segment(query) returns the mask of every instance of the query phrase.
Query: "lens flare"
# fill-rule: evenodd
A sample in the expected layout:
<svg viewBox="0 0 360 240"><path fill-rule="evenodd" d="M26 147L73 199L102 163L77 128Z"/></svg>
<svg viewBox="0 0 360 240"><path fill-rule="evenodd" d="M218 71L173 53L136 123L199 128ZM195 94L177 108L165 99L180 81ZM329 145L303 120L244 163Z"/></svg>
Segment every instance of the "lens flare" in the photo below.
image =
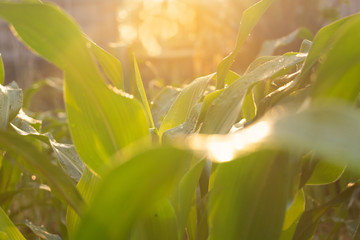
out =
<svg viewBox="0 0 360 240"><path fill-rule="evenodd" d="M203 151L207 152L208 155L211 160L217 162L225 162L229 161L233 159L242 152L246 152L250 151L255 148L255 145L261 143L264 138L269 135L271 128L270 123L263 121L234 133L227 135L213 135L209 136L203 135L197 135L190 138L190 147L196 150Z"/></svg>

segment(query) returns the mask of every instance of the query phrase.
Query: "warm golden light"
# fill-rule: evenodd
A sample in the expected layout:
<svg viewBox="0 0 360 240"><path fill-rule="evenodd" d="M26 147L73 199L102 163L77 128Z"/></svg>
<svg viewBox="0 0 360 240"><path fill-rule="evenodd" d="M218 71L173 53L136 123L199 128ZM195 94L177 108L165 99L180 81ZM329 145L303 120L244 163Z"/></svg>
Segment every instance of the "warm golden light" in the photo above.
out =
<svg viewBox="0 0 360 240"><path fill-rule="evenodd" d="M118 11L118 19L120 23L128 21L128 22L119 26L120 40L128 44L133 43L137 37L149 56L161 55L163 48L163 43L172 38L179 33L179 29L184 27L189 28L193 23L195 16L195 11L189 4L175 0L147 0L142 2L141 7L139 7L136 15L131 17L129 11L122 9ZM134 22L138 22L137 27L133 26ZM131 22L135 17L136 21Z"/></svg>
<svg viewBox="0 0 360 240"><path fill-rule="evenodd" d="M227 135L211 135L213 136L199 135L193 136L190 140L190 147L196 150L206 151L209 157L212 161L221 162L226 162L231 160L235 158L238 154L242 152L246 152L253 148L256 144L261 143L264 138L269 135L271 128L270 123L263 121L252 126L231 134Z"/></svg>

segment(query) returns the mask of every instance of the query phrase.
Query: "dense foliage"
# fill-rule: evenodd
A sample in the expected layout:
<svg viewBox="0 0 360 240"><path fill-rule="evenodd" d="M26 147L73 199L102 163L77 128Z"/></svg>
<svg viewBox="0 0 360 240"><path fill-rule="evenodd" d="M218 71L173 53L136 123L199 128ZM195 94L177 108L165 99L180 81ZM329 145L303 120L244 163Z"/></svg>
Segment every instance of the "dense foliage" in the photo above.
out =
<svg viewBox="0 0 360 240"><path fill-rule="evenodd" d="M36 53L64 71L64 95L69 133L61 118L51 117L46 127L40 120L29 117L22 109L23 93L14 82L4 86L4 69L0 66L0 144L1 148L0 171L0 239L18 240L27 238L64 239L272 239L339 239L360 238L358 173L360 173L360 116L358 108L360 84L360 14L344 18L321 29L313 39L306 39L298 52L290 52L280 56L263 56L256 59L241 76L230 69L245 40L260 18L273 1L261 0L243 13L235 48L218 66L216 73L197 78L181 90L166 86L149 105L135 57L133 61L135 71L133 79L123 79L120 62L112 55L90 41L73 20L55 5L33 1L16 2L0 1L0 16L11 25L19 38ZM136 97L123 91L124 81L134 81L137 90ZM266 53L270 55L280 42L276 41L267 45ZM286 41L296 37L297 33L279 41ZM58 235L51 234L42 226L55 231ZM73 144L58 142L71 139ZM22 209L16 205L27 205Z"/></svg>

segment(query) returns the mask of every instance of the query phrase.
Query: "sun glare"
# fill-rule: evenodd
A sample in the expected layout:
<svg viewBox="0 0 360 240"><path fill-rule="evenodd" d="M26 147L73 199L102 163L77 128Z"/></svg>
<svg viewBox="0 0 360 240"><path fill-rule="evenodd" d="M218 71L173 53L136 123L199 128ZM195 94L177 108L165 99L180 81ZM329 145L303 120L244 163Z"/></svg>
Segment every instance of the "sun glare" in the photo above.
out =
<svg viewBox="0 0 360 240"><path fill-rule="evenodd" d="M190 145L193 149L207 152L209 157L212 161L219 162L226 162L231 160L235 158L239 153L243 152L247 152L255 147L259 143L267 136L269 135L271 128L269 122L262 121L252 126L231 134L227 135L211 135L213 136L200 135L194 136L190 141Z"/></svg>
<svg viewBox="0 0 360 240"><path fill-rule="evenodd" d="M119 28L120 40L128 44L134 42L137 37L148 55L153 56L160 55L163 50L162 46L164 42L179 34L180 28L191 28L191 24L194 24L195 13L194 9L189 4L176 0L145 0L147 1L138 2L138 8L134 7L136 1L131 3L132 5L128 4L127 10L121 9L118 13Z"/></svg>

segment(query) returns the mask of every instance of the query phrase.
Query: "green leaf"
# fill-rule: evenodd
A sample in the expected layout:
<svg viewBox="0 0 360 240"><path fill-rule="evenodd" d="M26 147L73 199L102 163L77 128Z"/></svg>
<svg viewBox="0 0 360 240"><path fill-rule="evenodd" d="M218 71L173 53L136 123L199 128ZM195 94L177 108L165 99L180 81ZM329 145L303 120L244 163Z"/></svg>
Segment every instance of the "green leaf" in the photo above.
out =
<svg viewBox="0 0 360 240"><path fill-rule="evenodd" d="M325 160L320 160L315 166L315 167L311 176L307 182L306 183L307 185L311 185L328 184L334 182L340 178L344 171L346 167L346 163L344 163L342 167L340 164L336 164L329 162Z"/></svg>
<svg viewBox="0 0 360 240"><path fill-rule="evenodd" d="M155 205L168 197L170 193L188 168L193 155L188 152L170 147L159 147L154 149L146 151L130 159L118 167L112 170L103 180L90 204L90 208L85 214L81 223L78 231L74 238L78 240L85 239L89 240L92 239L128 239L131 230L139 219L151 210Z"/></svg>
<svg viewBox="0 0 360 240"><path fill-rule="evenodd" d="M311 40L313 37L312 33L306 28L302 27L297 29L289 34L281 38L273 40L268 40L264 42L262 46L258 55L258 57L265 56L272 56L276 49L282 46L285 46L289 44L298 38L307 39Z"/></svg>
<svg viewBox="0 0 360 240"><path fill-rule="evenodd" d="M316 80L313 85L313 89L312 96L317 99L332 98L347 100L354 103L357 98L360 90L360 57L359 59L360 52L360 48L359 44L360 40L360 32L358 31L360 27L360 14L358 14L353 16L344 23L335 31L331 37L331 47L326 53L321 62L321 65L316 74Z"/></svg>
<svg viewBox="0 0 360 240"><path fill-rule="evenodd" d="M236 42L235 48L232 53L231 53L225 58L220 62L217 68L217 89L222 89L225 85L225 79L235 59L246 39L261 17L272 3L275 0L261 0L249 8L244 11L241 19L240 26Z"/></svg>
<svg viewBox="0 0 360 240"><path fill-rule="evenodd" d="M84 171L78 184L77 185L77 189L83 198L86 204L89 204L90 201L92 201L95 192L100 184L101 180L100 178L89 170L89 168L85 167ZM74 235L78 228L81 220L79 216L72 208L68 207L67 209L66 222L67 230L71 238Z"/></svg>
<svg viewBox="0 0 360 240"><path fill-rule="evenodd" d="M94 55L95 55L96 59L112 84L117 88L122 90L124 89L123 76L121 64L119 60L114 56L109 53L97 45L93 42L92 42L91 46L91 50Z"/></svg>
<svg viewBox="0 0 360 240"><path fill-rule="evenodd" d="M340 29L349 21L354 17L360 14L350 16L339 20L333 23L326 26L319 30L315 37L307 58L304 64L300 77L302 79L308 78L310 71L317 62L321 60L325 53L331 48L334 41L334 34Z"/></svg>
<svg viewBox="0 0 360 240"><path fill-rule="evenodd" d="M5 131L0 131L0 146L8 151L16 152L16 154L20 155L24 160L24 166L37 174L49 183L51 188L57 191L76 212L80 214L83 208L83 202L82 198L76 189L71 179L61 170L57 167L51 164L49 156L39 151L36 146L32 143L31 138L26 137L17 135L17 134Z"/></svg>
<svg viewBox="0 0 360 240"><path fill-rule="evenodd" d="M213 188L211 192L209 206L209 216L210 232L209 239L250 239L254 240L271 239L277 240L280 236L282 229L288 195L289 182L287 177L288 163L286 156L269 151L258 151L227 163L220 164L217 169Z"/></svg>
<svg viewBox="0 0 360 240"><path fill-rule="evenodd" d="M15 82L13 82L6 86L4 86L0 85L0 129L5 129L10 121L16 116L20 109L22 105L22 91Z"/></svg>
<svg viewBox="0 0 360 240"><path fill-rule="evenodd" d="M354 184L353 186L349 187L334 198L326 203L319 206L315 208L304 212L301 217L297 226L294 236L291 240L298 240L311 239L317 227L321 217L330 209L343 203L347 201L352 197L353 193L358 186L358 184Z"/></svg>
<svg viewBox="0 0 360 240"><path fill-rule="evenodd" d="M150 128L154 128L155 127L150 108L147 98L140 73L140 71L134 54L133 56L134 68L135 74L135 78L138 91L141 98L142 103L147 115L148 120Z"/></svg>
<svg viewBox="0 0 360 240"><path fill-rule="evenodd" d="M169 110L179 94L180 94L180 90L172 87L170 86L166 86L166 87L162 89L158 95L154 98L151 106L151 110L155 126L155 127L159 129L161 125L162 120Z"/></svg>
<svg viewBox="0 0 360 240"><path fill-rule="evenodd" d="M299 54L293 54L291 55L284 55L262 64L260 66L244 75L233 83L227 88L224 91L210 106L201 128L200 132L209 134L216 133L227 133L235 122L238 117L241 110L244 98L251 86L256 83L267 79L281 71L303 61L307 55Z"/></svg>
<svg viewBox="0 0 360 240"><path fill-rule="evenodd" d="M286 213L282 229L284 231L288 229L298 220L305 209L305 198L304 191L300 189L294 198L294 200L292 203L290 207L286 212Z"/></svg>
<svg viewBox="0 0 360 240"><path fill-rule="evenodd" d="M17 240L25 240L25 239L18 229L16 227L9 218L3 210L4 209L0 208L0 239Z"/></svg>
<svg viewBox="0 0 360 240"><path fill-rule="evenodd" d="M34 234L42 239L49 240L61 240L60 236L57 236L59 235L49 233L44 227L34 225L33 223L27 220L25 220L25 224L27 227L31 229L31 230Z"/></svg>
<svg viewBox="0 0 360 240"><path fill-rule="evenodd" d="M56 142L54 139L50 138L49 137L49 141L53 150L57 157L59 163L64 170L66 174L67 174L78 183L80 179L84 170L85 166L84 164L78 155L74 145L70 144L65 144Z"/></svg>
<svg viewBox="0 0 360 240"><path fill-rule="evenodd" d="M138 225L132 230L132 235L130 239L135 239L133 240L142 239L167 240L171 239L175 240L179 238L177 238L177 226L176 217L174 209L169 200L163 200L156 205L143 219L139 221Z"/></svg>
<svg viewBox="0 0 360 240"><path fill-rule="evenodd" d="M179 190L178 201L179 207L178 214L178 226L179 232L178 239L184 239L185 227L188 225L189 219L193 205L194 194L195 194L198 184L200 176L205 164L204 160L200 161L185 174L180 183Z"/></svg>
<svg viewBox="0 0 360 240"><path fill-rule="evenodd" d="M1 55L1 52L0 55L0 84L3 85L4 83L5 78L5 74L3 62Z"/></svg>
<svg viewBox="0 0 360 240"><path fill-rule="evenodd" d="M184 123L183 123L178 126L168 130L163 133L162 140L163 143L170 143L174 141L179 135L188 135L192 133L196 130L196 128L202 105L202 103L198 103L198 104L194 106L186 119Z"/></svg>
<svg viewBox="0 0 360 240"><path fill-rule="evenodd" d="M146 116L141 104L135 99L119 90L109 88L94 60L88 48L88 42L79 28L68 15L64 14L59 8L51 4L35 3L0 2L0 16L12 24L17 33L26 44L40 55L60 68L65 72L65 102L72 138L80 156L85 163L98 173L102 173L106 168L112 165L110 161L111 156L130 143L145 138L150 140Z"/></svg>
<svg viewBox="0 0 360 240"><path fill-rule="evenodd" d="M182 90L178 96L163 120L159 130L160 137L165 131L175 127L183 123L186 119L191 110L200 100L209 82L214 76L214 73L206 76L200 77L196 79Z"/></svg>

